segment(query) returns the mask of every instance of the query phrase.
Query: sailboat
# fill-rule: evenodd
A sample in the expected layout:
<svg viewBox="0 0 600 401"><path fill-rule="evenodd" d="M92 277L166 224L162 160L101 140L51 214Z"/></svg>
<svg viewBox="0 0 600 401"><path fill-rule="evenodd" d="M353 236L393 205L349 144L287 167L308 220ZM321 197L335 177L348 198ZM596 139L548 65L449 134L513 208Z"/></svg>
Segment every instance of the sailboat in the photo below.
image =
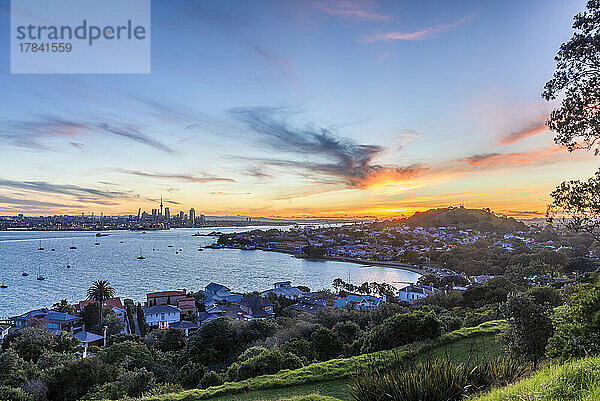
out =
<svg viewBox="0 0 600 401"><path fill-rule="evenodd" d="M143 256L141 248L140 251L140 256L137 257L138 261L139 260L147 259Z"/></svg>
<svg viewBox="0 0 600 401"><path fill-rule="evenodd" d="M38 273L37 280L41 280L39 281L45 280L45 277L42 276L40 271L40 267L38 265Z"/></svg>
<svg viewBox="0 0 600 401"><path fill-rule="evenodd" d="M29 274L27 272L23 271L22 274L23 277L27 277Z"/></svg>
<svg viewBox="0 0 600 401"><path fill-rule="evenodd" d="M0 288L4 289L9 287L5 284L2 284L1 283Z"/></svg>
<svg viewBox="0 0 600 401"><path fill-rule="evenodd" d="M38 250L42 251L43 250L46 248L42 247L42 243L40 239L39 246Z"/></svg>

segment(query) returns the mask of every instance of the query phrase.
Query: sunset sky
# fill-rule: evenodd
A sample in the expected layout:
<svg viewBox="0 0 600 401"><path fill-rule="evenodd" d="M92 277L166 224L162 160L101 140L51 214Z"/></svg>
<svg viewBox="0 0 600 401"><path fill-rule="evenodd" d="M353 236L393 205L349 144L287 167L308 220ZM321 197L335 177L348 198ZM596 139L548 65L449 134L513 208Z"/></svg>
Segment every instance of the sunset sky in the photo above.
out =
<svg viewBox="0 0 600 401"><path fill-rule="evenodd" d="M588 178L596 171L599 159L584 151L571 154L557 146L543 124L553 106L539 97L555 66L553 59L560 44L571 37L572 16L585 8L585 0L427 1L312 0L234 1L152 1L152 51L151 75L84 74L10 75L9 38L10 13L8 0L0 0L0 89L0 214L132 214L155 207L162 194L173 212L194 208L205 215L300 216L399 216L426 209L464 203L469 208L489 207L498 213L522 217L539 217L544 214L550 191L563 180Z"/></svg>

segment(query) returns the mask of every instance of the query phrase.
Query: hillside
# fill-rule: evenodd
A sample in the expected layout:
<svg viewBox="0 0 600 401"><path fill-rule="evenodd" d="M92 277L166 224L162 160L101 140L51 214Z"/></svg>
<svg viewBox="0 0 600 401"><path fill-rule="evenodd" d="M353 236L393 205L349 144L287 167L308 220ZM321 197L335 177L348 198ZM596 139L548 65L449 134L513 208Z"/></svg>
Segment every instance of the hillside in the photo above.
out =
<svg viewBox="0 0 600 401"><path fill-rule="evenodd" d="M459 360L465 359L468 353L475 349L479 349L489 357L500 351L494 346L495 335L507 328L506 321L490 321L475 327L465 328L445 334L437 339L419 342L391 350L315 363L296 370L287 370L271 375L260 376L238 382L230 382L203 390L189 390L177 393L146 397L142 400L149 401L183 400L190 401L206 399L233 400L273 400L312 393L321 388L327 389L327 393L338 396L345 395L350 376L363 369L388 366L399 358L437 356L443 354L454 355ZM483 340L483 345L478 341L469 341L476 338Z"/></svg>
<svg viewBox="0 0 600 401"><path fill-rule="evenodd" d="M418 212L408 218L401 220L402 223L414 227L420 226L428 228L431 227L443 227L452 226L461 229L470 229L482 231L489 231L501 233L510 233L518 231L525 231L529 229L525 224L511 217L500 217L488 210L449 207L447 208L433 209L423 212Z"/></svg>

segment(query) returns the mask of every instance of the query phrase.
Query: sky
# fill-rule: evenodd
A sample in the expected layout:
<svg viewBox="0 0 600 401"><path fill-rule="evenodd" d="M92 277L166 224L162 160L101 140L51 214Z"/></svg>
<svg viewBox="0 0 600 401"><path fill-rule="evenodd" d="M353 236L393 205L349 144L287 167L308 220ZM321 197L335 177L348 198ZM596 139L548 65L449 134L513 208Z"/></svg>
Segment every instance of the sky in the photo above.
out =
<svg viewBox="0 0 600 401"><path fill-rule="evenodd" d="M553 75L556 50L572 35L572 17L585 8L585 0L428 1L322 0L235 1L161 0L151 1L151 74L10 74L9 0L0 0L0 215L99 214L132 214L157 207L162 195L173 213L194 207L197 214L278 217L329 216L400 217L431 208L464 205L469 208L490 208L499 214L521 217L543 217L551 190L563 181L593 176L599 160L587 151L571 153L556 145L544 122L555 105L540 98L544 83Z"/></svg>

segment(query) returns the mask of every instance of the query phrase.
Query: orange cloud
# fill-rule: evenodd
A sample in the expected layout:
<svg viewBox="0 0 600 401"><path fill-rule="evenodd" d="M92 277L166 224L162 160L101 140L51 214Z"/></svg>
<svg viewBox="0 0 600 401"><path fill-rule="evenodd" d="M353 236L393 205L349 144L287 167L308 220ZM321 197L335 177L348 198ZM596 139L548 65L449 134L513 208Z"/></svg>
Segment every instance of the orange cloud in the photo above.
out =
<svg viewBox="0 0 600 401"><path fill-rule="evenodd" d="M516 143L520 141L539 134L548 131L549 129L545 122L541 123L539 122L535 122L522 129L508 134L501 137L499 141L500 145L510 145Z"/></svg>

